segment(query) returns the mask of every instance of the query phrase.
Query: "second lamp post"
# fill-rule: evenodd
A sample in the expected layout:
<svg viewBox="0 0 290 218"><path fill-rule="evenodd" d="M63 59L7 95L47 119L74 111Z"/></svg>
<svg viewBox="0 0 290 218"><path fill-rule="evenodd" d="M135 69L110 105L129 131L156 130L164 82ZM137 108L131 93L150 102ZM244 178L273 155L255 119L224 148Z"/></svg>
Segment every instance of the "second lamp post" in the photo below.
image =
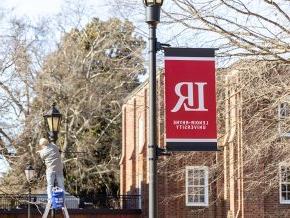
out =
<svg viewBox="0 0 290 218"><path fill-rule="evenodd" d="M163 0L144 0L144 4L146 7L146 22L149 27L149 77L149 143L148 148L149 154L148 158L149 162L149 218L153 218L157 217L157 163L157 109L156 101L157 97L156 92L156 56L157 50L156 27L160 20L160 9L163 3Z"/></svg>
<svg viewBox="0 0 290 218"><path fill-rule="evenodd" d="M28 165L25 170L25 172L26 178L29 184L28 200L28 218L32 217L31 216L31 204L30 206L31 202L31 182L35 174L35 171L31 165Z"/></svg>

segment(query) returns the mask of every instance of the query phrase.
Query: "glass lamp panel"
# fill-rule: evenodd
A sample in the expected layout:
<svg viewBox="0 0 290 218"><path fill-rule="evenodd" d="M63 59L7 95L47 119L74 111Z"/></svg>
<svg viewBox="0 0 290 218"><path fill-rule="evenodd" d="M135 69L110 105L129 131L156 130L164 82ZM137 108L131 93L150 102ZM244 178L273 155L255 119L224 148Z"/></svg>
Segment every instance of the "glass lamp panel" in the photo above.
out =
<svg viewBox="0 0 290 218"><path fill-rule="evenodd" d="M164 0L156 0L156 2L158 5L162 5L163 1Z"/></svg>
<svg viewBox="0 0 290 218"><path fill-rule="evenodd" d="M53 118L51 117L47 117L47 121L49 129L49 131L53 131Z"/></svg>
<svg viewBox="0 0 290 218"><path fill-rule="evenodd" d="M61 118L59 117L47 117L47 120L50 132L51 131L59 131L60 124Z"/></svg>
<svg viewBox="0 0 290 218"><path fill-rule="evenodd" d="M146 6L154 4L154 0L144 0L144 3Z"/></svg>
<svg viewBox="0 0 290 218"><path fill-rule="evenodd" d="M52 128L53 126L53 131L59 131L59 130L60 124L59 126L61 118L59 117L53 117Z"/></svg>
<svg viewBox="0 0 290 218"><path fill-rule="evenodd" d="M28 170L25 170L25 174L28 181L31 181L33 178L35 174L35 170L31 169L33 170L29 169L26 169Z"/></svg>

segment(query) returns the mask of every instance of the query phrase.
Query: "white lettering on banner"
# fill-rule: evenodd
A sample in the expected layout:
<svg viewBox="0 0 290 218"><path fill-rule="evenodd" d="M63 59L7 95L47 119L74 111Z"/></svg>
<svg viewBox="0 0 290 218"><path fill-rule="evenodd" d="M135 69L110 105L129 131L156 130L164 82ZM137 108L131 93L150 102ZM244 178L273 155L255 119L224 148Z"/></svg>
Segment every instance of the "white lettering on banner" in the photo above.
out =
<svg viewBox="0 0 290 218"><path fill-rule="evenodd" d="M176 130L206 130L209 124L209 122L205 120L174 120L173 122L173 126L174 126Z"/></svg>
<svg viewBox="0 0 290 218"><path fill-rule="evenodd" d="M205 108L204 101L204 86L208 84L205 82L194 82L196 83L188 82L180 82L182 83L178 83L175 87L175 92L179 99L177 103L173 109L172 108L171 112L175 112L179 111L182 106L183 104L184 106L185 111L207 111L209 110ZM193 92L194 85L196 85L198 89L197 88L198 94L198 107L196 108L194 108L194 90ZM182 86L187 86L188 94L188 96L185 96L181 94L181 90ZM186 102L185 102L187 99L187 105Z"/></svg>

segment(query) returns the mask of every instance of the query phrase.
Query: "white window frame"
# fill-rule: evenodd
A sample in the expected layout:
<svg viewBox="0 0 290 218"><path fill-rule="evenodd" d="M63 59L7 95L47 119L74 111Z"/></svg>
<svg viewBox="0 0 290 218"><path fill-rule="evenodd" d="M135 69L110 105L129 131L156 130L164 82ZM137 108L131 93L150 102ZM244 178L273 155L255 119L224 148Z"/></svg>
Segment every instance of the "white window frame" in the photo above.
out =
<svg viewBox="0 0 290 218"><path fill-rule="evenodd" d="M279 134L281 137L285 137L289 138L290 136L290 127L289 125L289 130L285 130L287 131L285 132L282 126L284 121L287 119L290 119L290 103L289 101L290 99L286 99L285 101L279 103L278 108L278 116L279 120L278 127ZM281 112L282 112L282 104L288 104L288 109L289 111L285 113L288 113L288 116L283 116Z"/></svg>
<svg viewBox="0 0 290 218"><path fill-rule="evenodd" d="M282 184L290 185L290 180L286 182L282 182L282 167L286 167L290 168L290 164L289 164L283 163L285 164L280 164L279 167L279 194L280 204L290 204L290 199L288 200L284 200L282 197ZM289 192L290 194L290 189Z"/></svg>
<svg viewBox="0 0 290 218"><path fill-rule="evenodd" d="M208 178L208 167L206 166L186 166L185 186L186 190L186 206L199 206L206 207L209 205L208 196L209 187ZM189 186L188 182L189 178L188 172L190 171L188 170L204 170L205 173L204 178L204 185L202 186L198 185L194 185L194 184ZM204 187L204 202L189 202L188 195L189 197L188 188L191 187Z"/></svg>

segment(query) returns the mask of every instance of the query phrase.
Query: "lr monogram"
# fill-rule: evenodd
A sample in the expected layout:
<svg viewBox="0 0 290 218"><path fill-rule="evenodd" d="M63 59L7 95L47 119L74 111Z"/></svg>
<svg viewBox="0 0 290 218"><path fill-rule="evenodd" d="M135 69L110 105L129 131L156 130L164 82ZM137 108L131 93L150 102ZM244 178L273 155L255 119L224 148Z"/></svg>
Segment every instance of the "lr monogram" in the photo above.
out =
<svg viewBox="0 0 290 218"><path fill-rule="evenodd" d="M205 108L204 101L204 86L208 84L205 82L182 82L175 85L175 92L179 99L177 103L173 109L172 108L171 112L175 112L179 111L182 106L184 106L185 111L207 111L209 110ZM198 98L198 103L197 107L195 107L194 102L194 86L197 86ZM186 96L182 95L181 90L181 89L183 86L187 86L187 90L188 96Z"/></svg>

